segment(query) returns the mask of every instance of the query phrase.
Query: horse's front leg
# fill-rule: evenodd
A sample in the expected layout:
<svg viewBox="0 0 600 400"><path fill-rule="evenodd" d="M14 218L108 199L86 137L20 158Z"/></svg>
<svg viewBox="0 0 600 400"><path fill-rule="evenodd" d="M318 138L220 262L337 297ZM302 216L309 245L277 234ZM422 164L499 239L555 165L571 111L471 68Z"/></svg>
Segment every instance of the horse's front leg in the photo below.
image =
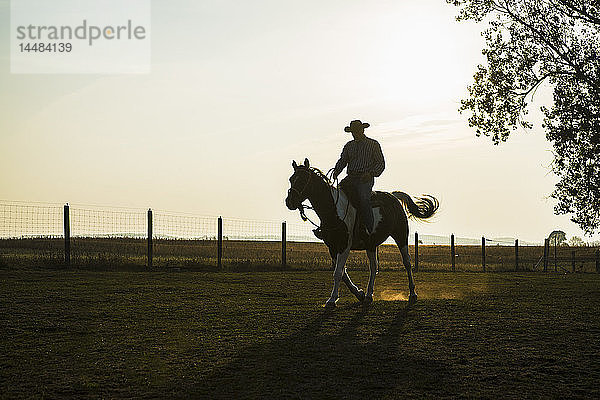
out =
<svg viewBox="0 0 600 400"><path fill-rule="evenodd" d="M347 272L347 268L344 268L344 271L342 276L342 280L346 285L354 296L361 302L365 300L365 293L363 290L358 288L351 280Z"/></svg>
<svg viewBox="0 0 600 400"><path fill-rule="evenodd" d="M330 269L331 271L335 271L335 270L337 263L337 255L333 249L333 247L328 247L332 262Z"/></svg>
<svg viewBox="0 0 600 400"><path fill-rule="evenodd" d="M331 307L335 306L337 301L339 298L339 286L345 271L345 264L349 255L351 246L348 246L345 251L337 255L336 266L334 272L334 283L332 292L330 298L327 300L326 305L327 307Z"/></svg>

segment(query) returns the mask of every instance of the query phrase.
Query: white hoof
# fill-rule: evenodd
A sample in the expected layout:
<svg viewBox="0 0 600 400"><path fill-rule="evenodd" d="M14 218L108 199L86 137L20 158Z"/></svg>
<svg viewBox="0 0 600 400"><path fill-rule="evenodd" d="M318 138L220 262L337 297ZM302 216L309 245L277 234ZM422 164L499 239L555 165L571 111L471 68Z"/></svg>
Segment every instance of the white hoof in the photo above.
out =
<svg viewBox="0 0 600 400"><path fill-rule="evenodd" d="M335 308L338 300L329 299L325 304L325 308Z"/></svg>
<svg viewBox="0 0 600 400"><path fill-rule="evenodd" d="M414 305L417 301L417 297L416 293L414 294L409 296L408 302L409 306Z"/></svg>

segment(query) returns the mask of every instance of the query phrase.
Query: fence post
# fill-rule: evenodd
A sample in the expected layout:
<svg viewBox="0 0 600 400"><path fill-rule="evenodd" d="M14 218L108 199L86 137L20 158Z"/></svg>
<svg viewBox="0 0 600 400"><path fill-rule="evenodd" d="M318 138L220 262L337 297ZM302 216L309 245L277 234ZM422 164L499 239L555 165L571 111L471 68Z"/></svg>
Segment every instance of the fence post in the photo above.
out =
<svg viewBox="0 0 600 400"><path fill-rule="evenodd" d="M572 272L575 273L575 250L572 250L571 253Z"/></svg>
<svg viewBox="0 0 600 400"><path fill-rule="evenodd" d="M595 253L595 264L596 272L599 273L600 273L600 250L597 249Z"/></svg>
<svg viewBox="0 0 600 400"><path fill-rule="evenodd" d="M64 259L65 263L68 267L70 264L70 224L69 205L67 202L64 206L64 240L65 238Z"/></svg>
<svg viewBox="0 0 600 400"><path fill-rule="evenodd" d="M557 271L557 235L555 235L554 252L554 267L556 273Z"/></svg>
<svg viewBox="0 0 600 400"><path fill-rule="evenodd" d="M452 263L451 263L453 273L455 270L455 239L454 234L451 234L451 251Z"/></svg>
<svg viewBox="0 0 600 400"><path fill-rule="evenodd" d="M543 265L543 271L547 273L548 265L549 240L547 237L544 242L544 246Z"/></svg>
<svg viewBox="0 0 600 400"><path fill-rule="evenodd" d="M483 272L486 272L486 261L485 246L485 242L486 240L484 236L482 236L482 264Z"/></svg>
<svg viewBox="0 0 600 400"><path fill-rule="evenodd" d="M518 255L519 248L518 239L515 239L515 272L517 272L519 268L519 253Z"/></svg>
<svg viewBox="0 0 600 400"><path fill-rule="evenodd" d="M222 218L220 215L218 218L218 226L217 247L217 266L220 270L221 269L222 265Z"/></svg>
<svg viewBox="0 0 600 400"><path fill-rule="evenodd" d="M286 221L282 222L282 243L281 252L282 250L281 259L281 263L284 268L286 265Z"/></svg>
<svg viewBox="0 0 600 400"><path fill-rule="evenodd" d="M417 272L418 272L419 261L418 252L418 247L419 243L418 234L419 233L415 232L415 242L414 253L415 257L414 266L414 271Z"/></svg>
<svg viewBox="0 0 600 400"><path fill-rule="evenodd" d="M153 260L153 217L152 210L148 208L147 217L147 265L149 269L152 268Z"/></svg>

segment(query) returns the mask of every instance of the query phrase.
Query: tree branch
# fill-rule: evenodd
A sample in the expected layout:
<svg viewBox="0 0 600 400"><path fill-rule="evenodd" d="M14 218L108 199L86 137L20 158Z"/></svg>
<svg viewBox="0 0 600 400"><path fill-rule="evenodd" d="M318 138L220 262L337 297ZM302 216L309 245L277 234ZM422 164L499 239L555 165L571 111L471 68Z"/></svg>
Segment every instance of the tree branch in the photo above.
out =
<svg viewBox="0 0 600 400"><path fill-rule="evenodd" d="M513 12L508 8L507 1L504 4L504 9L506 10L506 14L512 18L515 21L521 24L531 31L542 42L558 55L562 59L566 62L565 63L575 71L575 75L580 77L597 90L600 90L600 86L598 82L595 81L585 74L582 70L581 66L576 64L557 48L552 42L548 41L545 37L540 31Z"/></svg>
<svg viewBox="0 0 600 400"><path fill-rule="evenodd" d="M590 23L597 24L595 25L600 25L600 18L590 14L584 9L577 8L577 7L572 4L572 2L564 0L555 0L559 3L576 13L579 14L580 18Z"/></svg>
<svg viewBox="0 0 600 400"><path fill-rule="evenodd" d="M524 92L518 92L512 91L510 92L516 96L522 97L525 97L535 90L548 78L553 76L568 75L574 75L574 73L572 72L562 72L557 71L553 72L549 72L545 74L541 77L537 79L537 80L529 89Z"/></svg>

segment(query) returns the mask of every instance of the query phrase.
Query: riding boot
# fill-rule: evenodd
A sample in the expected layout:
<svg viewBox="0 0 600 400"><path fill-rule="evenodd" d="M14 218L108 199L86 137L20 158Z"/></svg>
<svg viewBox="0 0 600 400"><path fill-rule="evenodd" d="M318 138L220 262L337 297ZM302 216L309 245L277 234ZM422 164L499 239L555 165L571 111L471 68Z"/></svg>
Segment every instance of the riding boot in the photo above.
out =
<svg viewBox="0 0 600 400"><path fill-rule="evenodd" d="M323 231L322 232L321 228L318 228L313 230L313 234L316 235L314 236L321 240L324 240L325 237Z"/></svg>
<svg viewBox="0 0 600 400"><path fill-rule="evenodd" d="M366 234L365 241L365 248L368 250L374 250L376 247L374 233L373 231L369 231L366 227L366 224L365 226L365 230Z"/></svg>
<svg viewBox="0 0 600 400"><path fill-rule="evenodd" d="M359 238L362 239L366 250L372 250L377 246L375 245L374 244L374 240L373 233L368 230L366 226L366 225L361 223L360 232Z"/></svg>

